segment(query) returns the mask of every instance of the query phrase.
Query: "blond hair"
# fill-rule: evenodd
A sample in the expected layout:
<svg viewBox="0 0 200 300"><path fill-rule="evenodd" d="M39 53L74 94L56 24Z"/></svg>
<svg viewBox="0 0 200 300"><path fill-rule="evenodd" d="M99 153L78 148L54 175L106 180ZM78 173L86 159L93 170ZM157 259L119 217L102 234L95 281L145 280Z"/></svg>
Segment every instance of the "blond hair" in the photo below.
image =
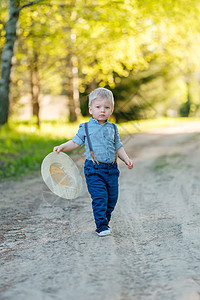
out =
<svg viewBox="0 0 200 300"><path fill-rule="evenodd" d="M114 108L114 100L113 93L109 90L105 88L99 87L101 88L98 88L93 91L89 94L89 106L91 106L93 100L98 99L96 98L101 99L108 99L110 102L113 108Z"/></svg>

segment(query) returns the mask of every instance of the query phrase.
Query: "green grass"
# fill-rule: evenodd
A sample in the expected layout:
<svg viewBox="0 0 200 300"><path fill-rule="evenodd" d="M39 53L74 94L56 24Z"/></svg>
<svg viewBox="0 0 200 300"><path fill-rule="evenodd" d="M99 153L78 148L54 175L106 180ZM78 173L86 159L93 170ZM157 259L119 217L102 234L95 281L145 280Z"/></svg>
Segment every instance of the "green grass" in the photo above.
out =
<svg viewBox="0 0 200 300"><path fill-rule="evenodd" d="M39 130L36 126L34 120L24 121L10 120L9 124L0 127L0 181L10 179L18 179L25 174L29 174L34 171L39 171L42 161L47 154L52 151L54 146L58 145L73 137L77 132L80 123L88 121L89 118L81 118L79 121L73 124L67 123L63 121L43 121ZM177 119L169 118L162 118L162 119L138 121L131 121L124 123L118 125L120 135L134 134L138 132L143 132L148 129L153 128L179 124L179 123L193 120L195 119L189 119L181 118Z"/></svg>
<svg viewBox="0 0 200 300"><path fill-rule="evenodd" d="M37 132L20 132L15 128L7 128L2 128L0 135L0 180L15 176L18 177L31 171L38 170L40 167L42 160L48 153L52 151L53 147L54 146L64 142L64 139L61 139L45 136Z"/></svg>
<svg viewBox="0 0 200 300"><path fill-rule="evenodd" d="M169 155L164 155L157 158L156 159L154 163L154 171L156 171L160 172L165 168L170 165L177 169L177 168L182 167L182 163L184 156L182 153L173 153Z"/></svg>

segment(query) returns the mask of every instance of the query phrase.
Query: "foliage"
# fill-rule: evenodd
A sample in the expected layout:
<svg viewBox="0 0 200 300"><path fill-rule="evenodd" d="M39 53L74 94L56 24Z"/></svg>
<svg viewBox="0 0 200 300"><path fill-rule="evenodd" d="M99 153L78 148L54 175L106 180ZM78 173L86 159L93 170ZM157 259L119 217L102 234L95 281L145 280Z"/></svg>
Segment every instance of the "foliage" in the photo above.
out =
<svg viewBox="0 0 200 300"><path fill-rule="evenodd" d="M116 102L118 107L123 107L123 101L132 101L125 107L130 110L124 112L132 118L137 118L144 117L144 111L147 117L152 116L153 111L152 107L161 114L166 114L172 105L178 113L180 106L188 101L186 92L188 78L195 83L192 88L195 97L191 97L189 112L194 115L199 108L198 78L194 79L194 74L200 73L200 54L199 50L200 42L199 26L198 21L200 9L200 4L198 0L189 1L155 0L148 1L134 0L119 0L109 1L81 0L69 1L51 0L44 4L37 5L37 10L30 7L21 11L17 32L18 38L15 57L13 63L11 98L15 102L24 94L30 92L30 71L33 53L37 51L41 92L43 94L61 94L68 88L67 80L70 70L67 65L68 56L71 55L74 62L74 66L78 68L79 76L79 89L82 94L90 92L93 87L100 86L109 86L116 95ZM7 17L7 1L3 0L0 14L0 18L5 24ZM141 77L146 73L153 74L154 78L143 83ZM0 33L3 37L5 33L0 22ZM84 99L81 111L86 114ZM0 51L2 51L4 36L0 43ZM133 103L140 101L139 107ZM137 92L137 97L131 98Z"/></svg>
<svg viewBox="0 0 200 300"><path fill-rule="evenodd" d="M0 56L1 58L3 48L5 43L5 33L6 35L5 28L8 17L8 8L7 6L8 4L6 0L2 0L1 2L0 17ZM0 67L1 65L1 60L0 62Z"/></svg>

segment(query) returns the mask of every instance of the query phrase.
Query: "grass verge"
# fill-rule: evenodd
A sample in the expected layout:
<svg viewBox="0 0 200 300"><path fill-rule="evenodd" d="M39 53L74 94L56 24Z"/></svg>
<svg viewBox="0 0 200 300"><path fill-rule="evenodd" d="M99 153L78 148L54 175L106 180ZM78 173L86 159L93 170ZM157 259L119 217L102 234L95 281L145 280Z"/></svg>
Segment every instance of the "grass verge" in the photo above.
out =
<svg viewBox="0 0 200 300"><path fill-rule="evenodd" d="M83 118L73 124L67 123L63 121L43 121L40 129L36 127L34 120L24 121L10 120L8 124L0 127L0 181L11 179L19 179L22 175L39 170L43 159L48 153L52 151L54 146L58 145L73 137L77 131L80 123L88 121L88 118ZM120 135L128 135L143 132L148 129L153 128L176 125L182 122L187 122L196 120L197 119L177 118L161 118L161 119L138 121L131 121L120 124L118 124Z"/></svg>

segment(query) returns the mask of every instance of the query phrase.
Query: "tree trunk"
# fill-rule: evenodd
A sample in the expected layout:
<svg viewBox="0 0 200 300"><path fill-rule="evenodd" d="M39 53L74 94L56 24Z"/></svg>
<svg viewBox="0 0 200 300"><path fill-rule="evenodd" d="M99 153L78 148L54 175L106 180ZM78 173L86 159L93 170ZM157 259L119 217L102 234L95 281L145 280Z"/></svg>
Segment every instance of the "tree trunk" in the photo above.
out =
<svg viewBox="0 0 200 300"><path fill-rule="evenodd" d="M2 66L0 84L0 124L4 124L7 123L8 119L9 111L9 102L10 82L10 76L12 64L12 60L14 49L14 45L17 37L16 34L16 29L17 23L19 16L19 12L18 7L15 6L15 0L10 0L9 5L9 19L6 28L6 41L3 52L2 57Z"/></svg>
<svg viewBox="0 0 200 300"><path fill-rule="evenodd" d="M76 115L74 102L73 95L73 80L72 67L71 52L67 57L67 72L68 70L67 79L67 89L66 93L68 97L68 101L69 115L69 121L71 122L75 122L77 119L77 115Z"/></svg>
<svg viewBox="0 0 200 300"><path fill-rule="evenodd" d="M67 89L66 93L68 97L69 117L69 121L71 122L75 122L80 114L80 105L79 96L78 77L77 58L70 53L69 54L67 57L67 68L68 72L67 77Z"/></svg>
<svg viewBox="0 0 200 300"><path fill-rule="evenodd" d="M37 122L38 128L40 125L40 121L39 112L40 108L39 103L39 98L40 88L38 72L38 54L36 50L34 50L33 57L30 67L31 73L31 86L32 104L32 110L33 116L36 116L37 118Z"/></svg>

